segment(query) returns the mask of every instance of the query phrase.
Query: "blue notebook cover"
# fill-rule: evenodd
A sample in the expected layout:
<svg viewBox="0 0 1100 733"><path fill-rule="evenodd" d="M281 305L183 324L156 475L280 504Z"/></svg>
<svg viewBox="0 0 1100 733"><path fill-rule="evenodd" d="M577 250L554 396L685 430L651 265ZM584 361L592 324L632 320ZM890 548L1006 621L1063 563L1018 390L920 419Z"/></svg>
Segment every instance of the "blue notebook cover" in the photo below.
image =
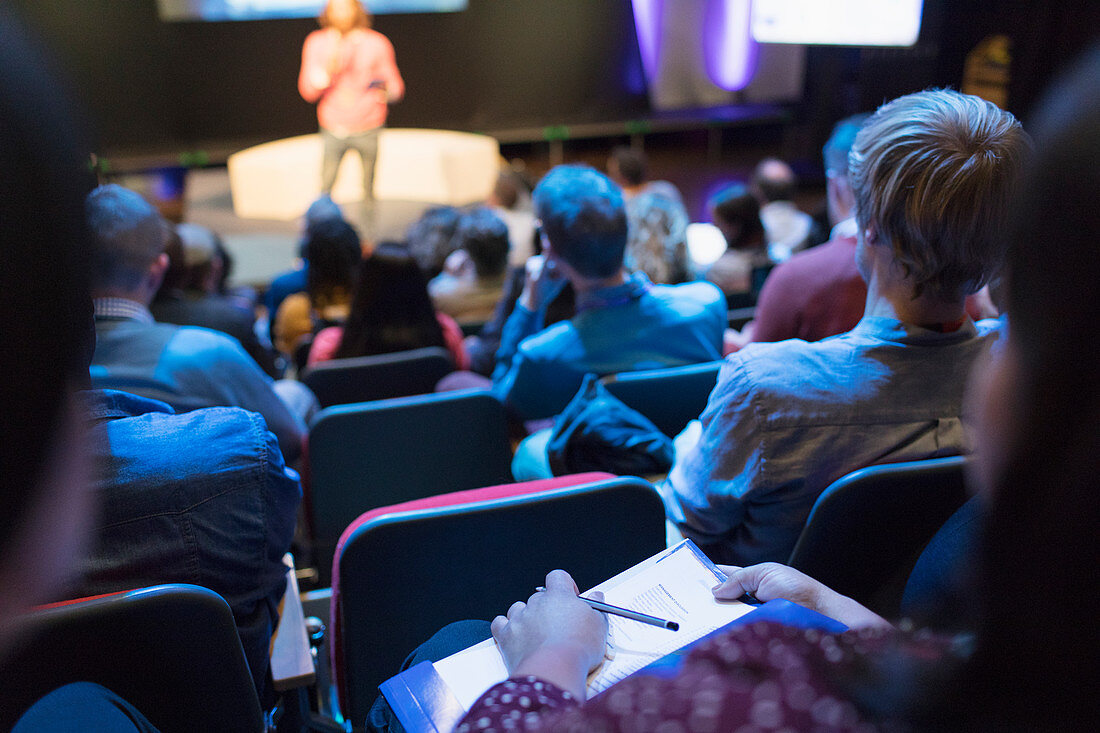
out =
<svg viewBox="0 0 1100 733"><path fill-rule="evenodd" d="M430 662L425 661L384 682L380 688L394 712L409 733L450 733L466 712ZM828 633L840 633L848 628L839 622L786 600L776 599L763 604L720 629L654 662L637 673L673 677L689 650L714 635L723 633L734 626L761 621L771 621L800 628L815 628Z"/></svg>

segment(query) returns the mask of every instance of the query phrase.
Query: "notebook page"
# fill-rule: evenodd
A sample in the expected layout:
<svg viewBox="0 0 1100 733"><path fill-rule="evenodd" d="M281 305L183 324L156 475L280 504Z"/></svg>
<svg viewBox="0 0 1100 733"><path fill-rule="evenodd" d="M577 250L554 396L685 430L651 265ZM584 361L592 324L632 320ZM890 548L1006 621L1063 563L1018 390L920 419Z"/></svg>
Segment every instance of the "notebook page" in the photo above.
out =
<svg viewBox="0 0 1100 733"><path fill-rule="evenodd" d="M608 647L604 661L588 678L588 693L591 697L652 662L702 637L752 610L752 606L738 602L718 602L709 589L723 578L720 572L691 542L686 540L593 588L605 592L605 602L678 622L681 628L676 632L608 614L609 628ZM506 667L494 640L490 639L434 663L437 672L451 689L467 711L485 691L508 676Z"/></svg>

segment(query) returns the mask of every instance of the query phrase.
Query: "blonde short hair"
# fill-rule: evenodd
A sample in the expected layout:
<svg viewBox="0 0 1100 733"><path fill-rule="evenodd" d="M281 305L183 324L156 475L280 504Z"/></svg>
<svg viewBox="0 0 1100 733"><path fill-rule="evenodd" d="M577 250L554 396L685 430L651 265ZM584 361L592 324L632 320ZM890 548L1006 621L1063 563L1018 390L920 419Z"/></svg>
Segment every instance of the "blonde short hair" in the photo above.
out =
<svg viewBox="0 0 1100 733"><path fill-rule="evenodd" d="M979 290L999 269L1003 256L1009 201L1020 179L1020 170L1031 144L1017 119L982 98L949 90L931 90L901 97L880 107L859 131L849 157L849 179L856 201L856 216L861 228L873 227L880 243L891 245L897 262L914 285L914 297L927 290L948 301Z"/></svg>

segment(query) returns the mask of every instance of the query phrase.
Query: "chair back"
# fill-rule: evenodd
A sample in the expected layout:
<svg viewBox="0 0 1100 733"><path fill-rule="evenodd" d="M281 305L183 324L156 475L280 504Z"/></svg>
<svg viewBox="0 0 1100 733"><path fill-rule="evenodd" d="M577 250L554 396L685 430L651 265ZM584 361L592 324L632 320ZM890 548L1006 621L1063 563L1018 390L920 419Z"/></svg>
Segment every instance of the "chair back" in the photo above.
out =
<svg viewBox="0 0 1100 733"><path fill-rule="evenodd" d="M511 449L503 404L486 390L465 390L325 408L314 418L308 437L309 487L306 494L307 512L312 530L313 549L322 585L329 584L332 555L341 532L364 511L404 501L511 481Z"/></svg>
<svg viewBox="0 0 1100 733"><path fill-rule="evenodd" d="M370 356L339 359L323 362L305 370L300 379L315 393L322 407L430 393L441 378L454 370L454 364L446 348L431 347L400 352Z"/></svg>
<svg viewBox="0 0 1100 733"><path fill-rule="evenodd" d="M701 414L715 385L722 361L643 371L618 373L604 378L602 382L610 393L629 406L649 418L662 432L671 437L678 435L689 422Z"/></svg>
<svg viewBox="0 0 1100 733"><path fill-rule="evenodd" d="M398 672L405 657L447 623L464 619L492 619L518 600L529 597L551 569L568 569L581 589L589 588L664 549L665 525L663 505L652 484L634 477L614 477L592 482L470 503L391 513L372 513L348 528L339 545L333 579L334 663L345 717L353 721L363 721L381 683ZM513 485L522 491L526 486L547 485L545 481Z"/></svg>
<svg viewBox="0 0 1100 733"><path fill-rule="evenodd" d="M835 481L816 500L788 564L883 615L888 617L897 616L906 581L921 551L946 520L967 500L964 482L965 456L949 457L873 466L855 471Z"/></svg>
<svg viewBox="0 0 1100 733"><path fill-rule="evenodd" d="M263 715L229 606L215 592L193 585L163 585L49 606L33 612L18 648L0 666L0 678L6 680L0 693L0 730L10 730L19 716L37 700L62 685L80 681L94 682L106 687L137 708L161 733L191 733L195 731L258 733L264 730Z"/></svg>

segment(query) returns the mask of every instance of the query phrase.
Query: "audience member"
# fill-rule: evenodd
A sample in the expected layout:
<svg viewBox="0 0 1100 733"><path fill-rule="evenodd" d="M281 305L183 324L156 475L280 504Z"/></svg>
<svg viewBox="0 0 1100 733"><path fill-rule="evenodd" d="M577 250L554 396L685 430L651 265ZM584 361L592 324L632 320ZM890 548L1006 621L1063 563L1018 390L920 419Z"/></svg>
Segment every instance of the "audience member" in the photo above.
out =
<svg viewBox="0 0 1100 733"><path fill-rule="evenodd" d="M509 232L505 223L488 208L480 207L462 214L451 244L454 250L446 260L444 271L429 282L428 287L435 308L461 322L483 322L488 320L501 296L507 272L509 252Z"/></svg>
<svg viewBox="0 0 1100 733"><path fill-rule="evenodd" d="M326 326L343 323L348 314L355 277L362 255L360 240L354 228L342 219L327 219L311 227L306 244L308 263L306 292L293 294L284 300L276 315L273 337L275 345L283 354L294 356L304 340Z"/></svg>
<svg viewBox="0 0 1100 733"><path fill-rule="evenodd" d="M456 730L460 733L496 730L897 730L1012 731L1096 729L1100 716L1090 685L1098 672L1096 617L1100 595L1095 567L1095 526L1100 517L1096 477L1100 468L1100 391L1094 363L1081 365L1080 324L1096 322L1099 304L1087 285L1100 276L1100 261L1094 239L1100 157L1100 54L1095 53L1046 111L1041 160L1017 204L1017 225L1009 238L1012 328L1004 348L997 350L991 368L978 374L973 391L979 446L973 479L988 505L972 600L981 617L976 636L951 637L891 629L856 603L788 568L772 564L744 568L728 567L729 580L713 589L717 598L733 599L748 591L760 599L787 598L839 619L855 630L837 635L760 623L735 628L696 646L674 677L637 674L584 704L586 674L605 655L606 619L575 599L576 589L562 570L547 576L546 589L493 620L492 629L512 678L482 696ZM1020 600L1020 578L1042 578L1043 600L1039 607ZM855 167L857 192L862 189L870 139L856 141L862 157ZM887 107L868 127L873 131L892 109ZM978 156L992 159L994 148L982 145ZM1060 247L1045 246L1053 236Z"/></svg>
<svg viewBox="0 0 1100 733"><path fill-rule="evenodd" d="M22 630L20 615L32 606L89 589L124 590L150 583L181 582L209 585L231 603L249 661L263 696L270 629L285 577L279 561L289 544L299 492L296 476L285 469L276 442L260 416L237 409L216 408L172 416L165 405L117 392L87 390L96 334L89 280L100 275L103 215L90 230L84 205L92 185L81 146L72 134L74 114L53 96L59 84L36 68L36 56L12 26L6 8L0 8L0 168L0 308L11 343L0 356L5 377L0 383L0 399L10 419L0 421L0 579L9 591L0 595L0 658L6 656ZM20 718L17 732L154 730L138 712L103 687L84 682L58 689ZM148 213L122 189L99 189L89 208L112 202L115 213ZM4 730L22 712L0 705ZM131 229L163 233L162 224L146 227L144 222ZM141 403L141 415L129 416L129 407Z"/></svg>
<svg viewBox="0 0 1100 733"><path fill-rule="evenodd" d="M759 288L757 281L761 281L771 265L758 203L756 199L743 184L731 184L714 195L708 203L711 218L726 242L726 251L706 270L705 278L714 283L722 290L730 307L751 307L755 302Z"/></svg>
<svg viewBox="0 0 1100 733"><path fill-rule="evenodd" d="M235 338L269 376L278 377L272 351L260 343L254 328L254 316L252 310L241 305L239 299L220 294L219 287L225 267L216 233L196 224L184 223L175 226L175 244L168 247L169 264L164 276L162 284L149 308L157 322L202 327L219 331Z"/></svg>
<svg viewBox="0 0 1100 733"><path fill-rule="evenodd" d="M659 284L678 284L692 279L692 267L688 250L686 234L689 218L678 190L670 183L662 181L649 185L645 190L626 202L628 237L623 263L628 271L645 273L652 282Z"/></svg>
<svg viewBox="0 0 1100 733"><path fill-rule="evenodd" d="M759 163L752 175L751 188L760 203L760 216L764 226L770 257L775 262L783 262L796 252L806 247L813 224L812 217L798 209L792 201L797 187L797 178L788 164L775 158L768 158Z"/></svg>
<svg viewBox="0 0 1100 733"><path fill-rule="evenodd" d="M616 146L610 153L607 163L607 175L622 190L623 198L628 201L646 189L648 181L648 162L644 153L631 147L623 146Z"/></svg>
<svg viewBox="0 0 1100 733"><path fill-rule="evenodd" d="M1028 140L1016 119L985 101L950 91L934 91L904 96L880 108L859 131L851 155L850 175L858 222L856 262L869 287L864 317L851 332L813 344L798 340L749 345L726 360L702 418L702 435L695 446L679 455L668 480L670 518L716 560L744 564L787 559L816 497L838 477L869 464L956 454L967 450L960 418L964 376L998 336L996 321L971 322L964 310L965 295L980 288L1001 262L1007 199L1016 183Z"/></svg>
<svg viewBox="0 0 1100 733"><path fill-rule="evenodd" d="M325 220L333 219L340 220L344 218L339 206L327 195L323 195L310 204L302 220L302 230L298 250L298 257L292 269L279 275L274 278L265 293L264 302L268 315L268 339L274 332L274 322L279 307L285 298L294 293L305 292L307 287L308 260L307 243L314 226Z"/></svg>
<svg viewBox="0 0 1100 733"><path fill-rule="evenodd" d="M827 243L797 254L776 268L768 277L760 294L751 333L751 340L768 342L796 338L813 341L851 330L863 315L867 292L866 285L856 265L856 238L855 200L848 177L848 154L866 115L858 115L838 122L823 149L826 178L827 205L832 231Z"/></svg>
<svg viewBox="0 0 1100 733"><path fill-rule="evenodd" d="M491 211L499 217L507 226L510 245L508 264L510 268L523 268L527 259L535 253L536 227L529 189L520 173L509 167L500 172L487 204Z"/></svg>
<svg viewBox="0 0 1100 733"><path fill-rule="evenodd" d="M409 227L406 236L408 251L418 264L429 280L442 272L447 258L453 252L454 237L461 215L460 209L450 206L434 206L425 211L418 220Z"/></svg>
<svg viewBox="0 0 1100 733"><path fill-rule="evenodd" d="M458 369L466 369L469 365L464 350L461 330L455 321L445 314L436 312L429 297L424 277L416 262L397 246L381 244L377 250L361 261L356 286L348 316L344 325L326 327L315 336L309 355L309 365L335 358L347 358L397 352L434 346L447 347Z"/></svg>
<svg viewBox="0 0 1100 733"><path fill-rule="evenodd" d="M676 286L654 286L643 273L624 274L623 259L627 236L627 220L620 190L607 177L590 168L572 165L553 168L534 189L535 210L542 224L543 256L529 261L526 284L505 327L493 377L494 389L520 417L527 420L555 416L578 390L586 373L604 374L709 361L719 358L726 313L721 294L709 283L693 283ZM543 330L545 308L567 280L576 292L576 316Z"/></svg>
<svg viewBox="0 0 1100 733"><path fill-rule="evenodd" d="M291 381L273 382L233 338L209 329L156 323L148 309L168 266L165 224L154 208L137 194L112 183L98 188L88 196L86 210L94 241L92 274L97 342L91 372L93 385L102 389L117 389L166 403L179 412L214 406L237 406L260 413L276 437L286 459L292 462L300 453L306 417L316 409L316 400L305 386Z"/></svg>

